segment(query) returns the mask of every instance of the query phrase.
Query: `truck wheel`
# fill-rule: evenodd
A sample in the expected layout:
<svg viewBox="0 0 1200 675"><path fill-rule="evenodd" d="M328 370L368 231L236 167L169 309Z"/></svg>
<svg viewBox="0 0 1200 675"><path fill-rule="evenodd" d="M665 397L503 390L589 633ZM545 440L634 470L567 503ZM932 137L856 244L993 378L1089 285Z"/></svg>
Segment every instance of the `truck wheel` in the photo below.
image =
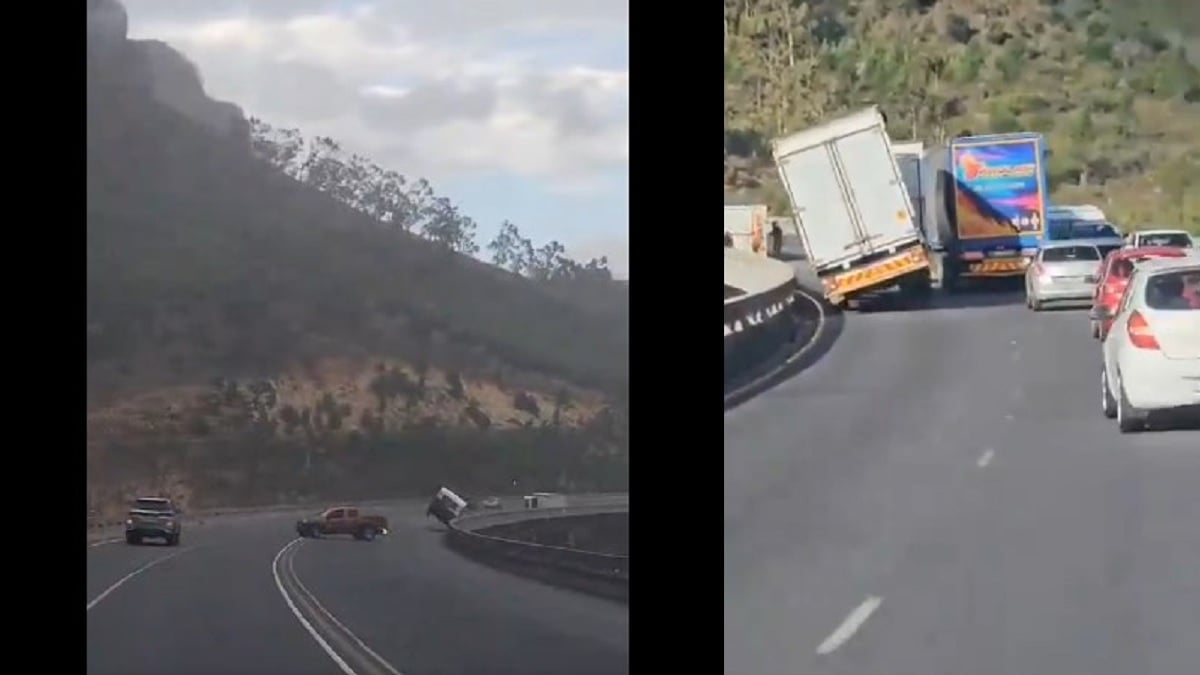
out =
<svg viewBox="0 0 1200 675"><path fill-rule="evenodd" d="M181 536L179 533L172 535L167 536L167 542L168 546L178 546L180 542Z"/></svg>
<svg viewBox="0 0 1200 675"><path fill-rule="evenodd" d="M356 533L355 538L364 541L373 541L376 536L376 529L368 526L361 529Z"/></svg>
<svg viewBox="0 0 1200 675"><path fill-rule="evenodd" d="M127 544L132 545L141 545L141 540L139 536L134 534L126 534L126 540Z"/></svg>
<svg viewBox="0 0 1200 675"><path fill-rule="evenodd" d="M960 290L959 280L956 275L956 270L949 268L944 271L944 275L942 281L942 288L944 292L952 295L956 293Z"/></svg>

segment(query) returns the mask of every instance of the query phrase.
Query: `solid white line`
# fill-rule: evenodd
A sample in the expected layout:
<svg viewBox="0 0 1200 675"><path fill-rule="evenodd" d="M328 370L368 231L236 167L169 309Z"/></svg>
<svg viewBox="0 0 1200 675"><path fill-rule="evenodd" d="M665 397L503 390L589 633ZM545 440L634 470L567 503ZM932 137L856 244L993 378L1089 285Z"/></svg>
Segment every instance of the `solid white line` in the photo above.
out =
<svg viewBox="0 0 1200 675"><path fill-rule="evenodd" d="M301 541L304 541L300 538L296 538L283 547L274 558L271 567L275 583L282 597L293 614L302 626L341 670L346 675L358 675L335 651L316 630L298 609L284 587L279 571L279 561L282 556Z"/></svg>
<svg viewBox="0 0 1200 675"><path fill-rule="evenodd" d="M977 464L980 468L984 468L988 466L993 459L995 454L993 450L989 449L990 450L985 451L978 461Z"/></svg>
<svg viewBox="0 0 1200 675"><path fill-rule="evenodd" d="M403 675L387 661L368 646L341 622L327 609L319 602L315 596L303 583L295 572L293 564L294 556L289 556L287 564L291 579L306 597L324 616L341 630L365 652L376 660L378 664L394 675Z"/></svg>
<svg viewBox="0 0 1200 675"><path fill-rule="evenodd" d="M93 608L109 595L121 586L139 574L146 571L159 564L178 556L192 549L184 549L166 556L155 559L127 574L102 592L87 604L87 612Z"/></svg>
<svg viewBox="0 0 1200 675"><path fill-rule="evenodd" d="M881 604L882 598L875 596L869 596L865 601L852 611L842 623L817 649L817 654L826 655L836 650L852 636Z"/></svg>
<svg viewBox="0 0 1200 675"><path fill-rule="evenodd" d="M111 544L116 543L123 540L120 538L110 538L112 539L107 539L89 543L87 548L92 548Z"/></svg>

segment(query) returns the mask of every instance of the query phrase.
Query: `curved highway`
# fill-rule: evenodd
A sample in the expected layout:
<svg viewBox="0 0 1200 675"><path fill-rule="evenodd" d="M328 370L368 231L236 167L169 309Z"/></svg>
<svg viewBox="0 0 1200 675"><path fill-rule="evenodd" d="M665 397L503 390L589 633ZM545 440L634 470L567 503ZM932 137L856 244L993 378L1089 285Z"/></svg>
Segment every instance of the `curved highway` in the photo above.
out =
<svg viewBox="0 0 1200 675"><path fill-rule="evenodd" d="M1015 292L939 299L927 310L848 314L838 342L808 370L726 413L724 436L725 674L764 675L779 673L882 675L1189 675L1200 670L1200 432L1181 430L1124 435L1100 414L1099 353L1081 311L1030 313Z"/></svg>
<svg viewBox="0 0 1200 675"><path fill-rule="evenodd" d="M628 607L543 584L481 566L443 547L442 530L424 517L424 501L377 509L391 520L392 534L371 543L335 538L294 542L295 512L233 517L186 529L179 548L160 546L129 547L120 543L88 547L88 674L93 675L247 675L269 673L296 675L462 674L487 672L612 674L628 672Z"/></svg>

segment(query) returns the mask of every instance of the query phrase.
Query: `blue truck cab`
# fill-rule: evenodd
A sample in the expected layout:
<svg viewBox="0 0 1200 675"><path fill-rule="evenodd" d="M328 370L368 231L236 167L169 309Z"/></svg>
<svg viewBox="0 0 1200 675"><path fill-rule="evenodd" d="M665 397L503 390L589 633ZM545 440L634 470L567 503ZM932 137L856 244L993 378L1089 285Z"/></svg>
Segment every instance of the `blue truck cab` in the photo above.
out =
<svg viewBox="0 0 1200 675"><path fill-rule="evenodd" d="M1048 151L1044 135L1032 132L1012 133L961 137L930 149L922 160L924 206L921 210L922 230L931 249L940 255L942 288L953 291L966 279L1022 276L1035 255L1046 228L1048 197L1046 169Z"/></svg>

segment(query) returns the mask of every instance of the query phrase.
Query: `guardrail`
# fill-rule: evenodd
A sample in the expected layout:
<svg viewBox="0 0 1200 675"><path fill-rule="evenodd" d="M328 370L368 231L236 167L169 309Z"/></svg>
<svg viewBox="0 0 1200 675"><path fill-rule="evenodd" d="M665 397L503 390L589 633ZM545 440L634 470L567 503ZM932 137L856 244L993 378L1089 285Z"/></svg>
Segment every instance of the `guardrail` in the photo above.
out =
<svg viewBox="0 0 1200 675"><path fill-rule="evenodd" d="M628 598L629 556L603 553L534 543L485 534L479 531L494 526L571 517L581 517L628 512L628 496L591 497L586 504L557 508L471 514L452 521L449 526L448 543L460 552L537 576L547 581L558 583L595 594L623 600Z"/></svg>
<svg viewBox="0 0 1200 675"><path fill-rule="evenodd" d="M794 300L797 287L794 268L783 262L732 249L725 249L725 284L745 290L745 294L727 298L724 302L725 369L727 378L749 366L759 354L771 352L771 346L783 344L791 339L793 327L789 310Z"/></svg>

